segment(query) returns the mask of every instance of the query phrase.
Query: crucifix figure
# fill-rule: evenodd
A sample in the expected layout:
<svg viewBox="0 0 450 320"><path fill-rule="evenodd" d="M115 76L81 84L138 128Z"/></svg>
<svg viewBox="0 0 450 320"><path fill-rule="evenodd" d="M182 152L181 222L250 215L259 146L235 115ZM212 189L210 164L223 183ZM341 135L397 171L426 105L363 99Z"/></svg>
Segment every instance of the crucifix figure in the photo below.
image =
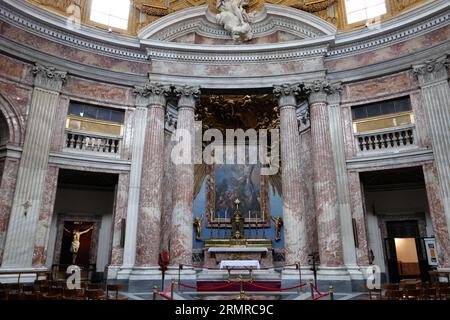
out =
<svg viewBox="0 0 450 320"><path fill-rule="evenodd" d="M94 229L92 225L91 227L83 231L81 231L77 228L71 231L67 229L64 226L64 231L65 231L72 234L73 236L72 242L71 244L70 251L72 254L72 263L75 264L80 245L80 239L81 235L85 234Z"/></svg>

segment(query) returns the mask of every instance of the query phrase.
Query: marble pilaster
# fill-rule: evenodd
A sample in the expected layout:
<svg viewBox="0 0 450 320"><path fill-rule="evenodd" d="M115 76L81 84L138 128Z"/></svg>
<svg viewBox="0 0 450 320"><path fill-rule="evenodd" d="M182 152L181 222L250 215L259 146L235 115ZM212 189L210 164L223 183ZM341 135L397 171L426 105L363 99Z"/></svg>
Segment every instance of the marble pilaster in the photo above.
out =
<svg viewBox="0 0 450 320"><path fill-rule="evenodd" d="M307 264L308 254L308 250L304 195L301 191L301 169L300 165L301 159L298 151L299 145L299 137L298 124L296 112L297 98L301 91L300 84L275 86L274 89L274 96L278 99L278 103L280 108L280 122L281 154L282 176L283 208L285 251L285 263L288 265L299 263L303 266Z"/></svg>
<svg viewBox="0 0 450 320"><path fill-rule="evenodd" d="M443 268L450 268L450 238L448 232L449 225L448 224L445 216L444 209L439 190L440 188L439 180L435 164L432 163L423 165L423 170L427 194L430 213L434 234L438 248L438 255L439 265Z"/></svg>
<svg viewBox="0 0 450 320"><path fill-rule="evenodd" d="M141 182L141 171L145 149L144 145L145 141L146 133L148 105L147 100L138 94L136 97L136 106L134 114L134 120L131 164L129 180L129 185L127 207L125 234L125 241L123 251L123 262L118 278L128 278L131 271L135 263L136 257L136 245L138 224L139 208L139 202Z"/></svg>
<svg viewBox="0 0 450 320"><path fill-rule="evenodd" d="M148 99L148 112L144 147L145 151L143 159L141 175L141 187L139 209L139 218L136 249L136 266L141 267L158 267L158 263L160 244L160 237L162 206L162 184L164 172L164 129L165 117L166 97L171 93L171 87L150 83L145 85L139 94Z"/></svg>
<svg viewBox="0 0 450 320"><path fill-rule="evenodd" d="M352 216L351 195L349 179L347 172L345 148L344 131L342 121L342 116L340 103L341 99L340 90L336 90L328 96L330 127L330 133L332 145L333 155L336 173L337 191L337 198L341 228L343 255L343 260L348 269L352 270L353 276L357 276L358 263L357 258L357 251L362 249L361 245L355 246L355 236L353 230L353 220L359 221L361 217L364 224L364 216L358 216L358 219ZM365 230L361 224L358 228L362 235ZM357 231L358 238L361 234ZM340 85L338 87L334 89L340 89ZM368 264L367 260L364 265Z"/></svg>
<svg viewBox="0 0 450 320"><path fill-rule="evenodd" d="M329 107L327 101L328 94L334 94L337 90L327 82L322 80L318 80L304 86L309 95L311 122L312 148L314 179L315 201L320 262L322 268L333 268L343 266L343 251L342 244L341 223L339 215L336 174L335 161L334 163L332 141L330 132Z"/></svg>
<svg viewBox="0 0 450 320"><path fill-rule="evenodd" d="M194 179L194 160L193 156L195 133L195 110L197 101L200 94L200 89L188 86L175 87L175 92L178 97L178 109L177 132L183 132L181 139L176 143L185 151L190 151L190 163L179 163L174 165L174 180L173 203L171 234L170 242L171 264L176 267L180 264L187 265L192 265L192 250L193 244L192 240L193 224Z"/></svg>
<svg viewBox="0 0 450 320"><path fill-rule="evenodd" d="M437 59L431 59L419 65L413 66L413 74L417 76L421 89L423 108L425 111L428 129L432 142L435 161L439 182L439 190L442 200L444 211L443 213L448 226L450 225L450 159L449 155L450 145L450 89L448 81L448 68L450 60L446 55ZM450 236L450 229L447 230Z"/></svg>
<svg viewBox="0 0 450 320"><path fill-rule="evenodd" d="M35 77L34 86L27 124L26 134L20 163L16 187L6 241L5 250L2 263L2 268L15 268L19 267L26 268L32 266L34 243L30 238L34 239L36 235L46 178L52 131L61 88L66 78L66 73L58 71L51 67L38 66L33 67L33 73Z"/></svg>

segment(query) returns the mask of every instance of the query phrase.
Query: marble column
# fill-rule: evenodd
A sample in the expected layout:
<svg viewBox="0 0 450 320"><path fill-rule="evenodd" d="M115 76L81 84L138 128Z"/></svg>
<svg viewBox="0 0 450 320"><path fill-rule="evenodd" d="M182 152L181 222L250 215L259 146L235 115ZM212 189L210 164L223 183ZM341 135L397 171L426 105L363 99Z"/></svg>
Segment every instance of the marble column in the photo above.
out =
<svg viewBox="0 0 450 320"><path fill-rule="evenodd" d="M336 89L327 82L323 80L318 80L305 86L305 90L309 93L309 98L311 118L312 152L314 177L315 205L319 248L320 264L322 269L330 267L332 268L343 266L343 253L341 227L341 223L339 215L335 161L333 155L333 145L330 130L328 95L336 93Z"/></svg>
<svg viewBox="0 0 450 320"><path fill-rule="evenodd" d="M434 234L438 249L438 260L441 268L450 268L450 237L448 233L449 225L446 218L443 205L440 194L440 185L436 167L433 163L423 165L423 170L427 194L430 213Z"/></svg>
<svg viewBox="0 0 450 320"><path fill-rule="evenodd" d="M174 169L174 180L173 203L171 234L170 242L171 264L176 268L179 264L188 265L192 265L192 252L193 242L192 238L193 228L194 177L194 159L193 155L195 134L195 111L196 103L200 93L200 89L188 86L175 87L175 92L179 98L178 103L178 115L176 137L181 138L177 143L174 150L179 150L190 151L190 161L175 164Z"/></svg>
<svg viewBox="0 0 450 320"><path fill-rule="evenodd" d="M36 235L47 171L52 131L61 88L66 78L66 72L56 71L53 67L35 66L32 71L35 77L34 88L27 123L26 133L20 163L16 187L6 241L5 250L2 264L2 268L30 268L32 264L34 247L34 239Z"/></svg>
<svg viewBox="0 0 450 320"><path fill-rule="evenodd" d="M141 171L145 149L145 142L147 122L148 104L148 99L144 96L140 94L140 88L136 88L136 106L134 114L134 120L131 165L129 179L129 185L126 217L125 238L123 253L123 264L118 273L118 278L128 279L136 260L136 245L138 224L141 181Z"/></svg>
<svg viewBox="0 0 450 320"><path fill-rule="evenodd" d="M290 85L274 86L274 95L278 102L280 109L280 125L282 180L283 202L284 235L285 247L285 263L288 265L299 263L303 266L307 265L308 253L307 235L304 196L301 190L301 172L300 163L301 159L298 151L299 145L299 136L297 116L296 112L297 100L297 96L302 91L299 84Z"/></svg>
<svg viewBox="0 0 450 320"><path fill-rule="evenodd" d="M342 239L343 261L347 268L352 274L352 278L359 277L360 279L361 274L358 270L357 255L357 249L355 245L355 240L353 230L353 219L351 207L349 178L347 172L345 149L340 101L340 90L335 90L333 94L328 95L330 130L331 143L336 173L338 213L339 212ZM358 234L365 232L365 228L360 225ZM334 89L341 89L339 86ZM363 222L365 217L362 214ZM363 244L359 245L359 250Z"/></svg>
<svg viewBox="0 0 450 320"><path fill-rule="evenodd" d="M450 226L450 158L449 154L450 146L450 89L448 81L448 72L449 60L447 56L441 58L429 60L420 65L413 66L413 74L417 76L421 89L423 108L425 111L427 123L431 137L435 161L439 182L439 193L442 199L444 212L443 212L447 225ZM446 230L450 234L450 228Z"/></svg>
<svg viewBox="0 0 450 320"><path fill-rule="evenodd" d="M162 185L164 170L164 125L165 119L166 97L172 92L170 87L155 83L150 83L145 85L140 94L148 98L148 111L145 142L144 147L145 151L143 159L141 175L141 187L139 209L139 216L136 251L136 267L151 267L158 268L162 206L162 198L163 194Z"/></svg>

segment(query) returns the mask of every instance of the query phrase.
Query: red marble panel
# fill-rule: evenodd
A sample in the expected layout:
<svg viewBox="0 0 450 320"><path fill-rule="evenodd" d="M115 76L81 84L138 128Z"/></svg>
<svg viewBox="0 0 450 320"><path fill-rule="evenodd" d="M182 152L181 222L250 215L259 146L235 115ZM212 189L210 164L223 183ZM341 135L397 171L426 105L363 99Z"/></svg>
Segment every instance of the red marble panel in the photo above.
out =
<svg viewBox="0 0 450 320"><path fill-rule="evenodd" d="M442 268L450 268L450 239L448 231L449 226L448 226L442 201L437 170L434 163L423 164L424 174L429 207L433 229L439 249L439 263Z"/></svg>
<svg viewBox="0 0 450 320"><path fill-rule="evenodd" d="M379 96L385 96L394 94L400 92L408 91L417 87L417 82L409 71L396 74L365 81L357 82L345 85L343 92L343 101L347 102L350 101L354 101L365 100Z"/></svg>
<svg viewBox="0 0 450 320"><path fill-rule="evenodd" d="M46 262L47 254L48 240L55 201L56 196L58 175L59 169L54 166L49 166L48 169L44 184L43 193L36 234L34 241L34 248L32 261L32 265L35 267L45 266Z"/></svg>
<svg viewBox="0 0 450 320"><path fill-rule="evenodd" d="M124 173L119 175L116 197L115 210L114 218L112 244L111 261L111 265L121 265L123 261L123 253L124 249L121 245L122 225L122 219L126 219L127 211L128 194L129 186L129 173Z"/></svg>
<svg viewBox="0 0 450 320"><path fill-rule="evenodd" d="M416 128L417 139L416 140L420 146L428 149L432 149L432 141L430 137L429 132L427 125L426 115L423 104L421 92L418 91L411 93L410 98L411 102L411 106L414 113Z"/></svg>
<svg viewBox="0 0 450 320"><path fill-rule="evenodd" d="M19 160L16 159L6 158L3 165L3 172L0 183L0 264L1 264L6 236L12 205L16 183L18 170L19 166Z"/></svg>
<svg viewBox="0 0 450 320"><path fill-rule="evenodd" d="M79 97L83 99L91 99L95 101L106 102L114 102L120 104L131 104L132 102L130 89L123 87L115 86L92 81L90 81L73 77L69 77L68 81L63 88L62 92L67 95L73 97Z"/></svg>
<svg viewBox="0 0 450 320"><path fill-rule="evenodd" d="M24 80L24 77L26 77L27 66L25 64L14 59L0 54L0 73L4 76L10 78L12 78L18 80Z"/></svg>
<svg viewBox="0 0 450 320"><path fill-rule="evenodd" d="M356 222L356 231L358 243L358 247L356 249L357 262L359 266L365 266L369 265L368 245L368 241L366 221L364 213L363 201L363 197L360 180L358 172L348 171L348 176L350 196L350 202L352 217Z"/></svg>
<svg viewBox="0 0 450 320"><path fill-rule="evenodd" d="M65 129L67 116L68 112L69 102L70 102L69 98L64 96L60 96L58 104L59 105L56 111L54 124L54 128L52 132L51 144L50 147L52 152L57 151L61 151L65 144Z"/></svg>
<svg viewBox="0 0 450 320"><path fill-rule="evenodd" d="M21 86L16 83L7 81L0 81L0 93L8 102L14 106L14 107L20 114L22 116L27 114L27 109L31 101L32 92L32 88L26 88Z"/></svg>

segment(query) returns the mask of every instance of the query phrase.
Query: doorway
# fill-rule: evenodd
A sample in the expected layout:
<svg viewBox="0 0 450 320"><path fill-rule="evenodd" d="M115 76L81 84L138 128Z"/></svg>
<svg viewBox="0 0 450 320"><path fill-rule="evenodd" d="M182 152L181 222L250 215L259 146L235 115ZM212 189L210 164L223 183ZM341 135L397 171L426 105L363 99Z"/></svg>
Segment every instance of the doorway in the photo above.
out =
<svg viewBox="0 0 450 320"><path fill-rule="evenodd" d="M388 236L385 240L386 248L386 252L390 282L395 283L405 279L416 279L420 278L424 281L428 281L428 272L429 268L426 255L424 251L424 242L419 233L419 225L417 220L411 220L407 221L386 221L386 225Z"/></svg>

